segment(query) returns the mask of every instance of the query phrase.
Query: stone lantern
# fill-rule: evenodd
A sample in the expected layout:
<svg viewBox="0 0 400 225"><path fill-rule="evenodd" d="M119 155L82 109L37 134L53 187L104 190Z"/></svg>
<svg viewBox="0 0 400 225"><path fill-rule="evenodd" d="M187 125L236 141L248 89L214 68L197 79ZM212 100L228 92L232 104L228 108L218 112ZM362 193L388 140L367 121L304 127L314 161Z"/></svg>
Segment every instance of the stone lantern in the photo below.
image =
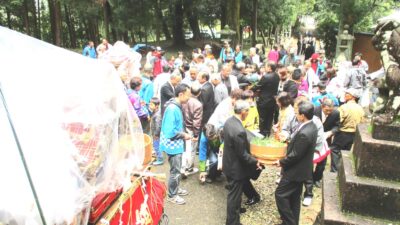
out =
<svg viewBox="0 0 400 225"><path fill-rule="evenodd" d="M229 43L234 37L236 35L236 31L230 29L229 25L225 25L225 27L220 31L221 37L221 41L225 42L225 41Z"/></svg>
<svg viewBox="0 0 400 225"><path fill-rule="evenodd" d="M337 40L336 55L336 62L340 62L347 61L351 60L352 51L354 39L354 36L350 34L349 33L348 28L349 30L349 26L348 25L344 25L344 28L342 32L336 36Z"/></svg>

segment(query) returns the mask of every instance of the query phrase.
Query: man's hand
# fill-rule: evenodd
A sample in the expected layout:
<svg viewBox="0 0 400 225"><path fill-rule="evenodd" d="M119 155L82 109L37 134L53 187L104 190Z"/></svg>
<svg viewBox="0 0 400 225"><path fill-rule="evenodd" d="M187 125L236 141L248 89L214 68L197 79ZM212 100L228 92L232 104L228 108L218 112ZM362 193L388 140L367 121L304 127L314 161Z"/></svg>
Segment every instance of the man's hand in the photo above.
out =
<svg viewBox="0 0 400 225"><path fill-rule="evenodd" d="M263 170L264 169L263 164L259 161L258 160L256 166L257 170Z"/></svg>
<svg viewBox="0 0 400 225"><path fill-rule="evenodd" d="M281 167L280 161L278 160L277 160L271 165L274 165L278 167Z"/></svg>
<svg viewBox="0 0 400 225"><path fill-rule="evenodd" d="M324 133L326 139L330 138L333 134L331 131L328 131Z"/></svg>

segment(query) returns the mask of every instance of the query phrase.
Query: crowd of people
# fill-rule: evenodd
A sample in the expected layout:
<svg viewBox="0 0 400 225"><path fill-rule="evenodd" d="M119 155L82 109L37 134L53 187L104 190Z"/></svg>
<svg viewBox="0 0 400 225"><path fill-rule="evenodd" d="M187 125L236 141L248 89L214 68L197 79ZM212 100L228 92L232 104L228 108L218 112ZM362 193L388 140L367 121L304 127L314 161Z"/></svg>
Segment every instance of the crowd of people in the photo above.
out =
<svg viewBox="0 0 400 225"><path fill-rule="evenodd" d="M331 151L331 159L330 172L337 172L342 150L350 150L357 126L365 117L364 110L359 101L367 89L368 75L368 66L358 52L352 62L343 62L335 68L329 60L325 58L324 51L313 52L303 59L299 50L294 46L274 46L269 52L253 47L249 49L248 55L244 54L239 44L232 49L229 43L225 42L217 58L208 44L201 48L194 49L190 57L186 57L182 51L168 60L160 46L148 52L140 74L136 74L126 85L126 92L142 124L143 131L152 136L156 159L152 165L163 165L167 159L171 170L168 182L168 201L179 205L186 203L182 197L190 193L180 186L180 179L198 172L200 183L211 183L220 180L223 174L227 181L228 196L226 224L240 224L241 202L242 192L247 198L246 205L256 204L262 199L251 183L251 179L257 179L265 166L250 154L249 132L289 144L286 157L273 163L282 168L275 195L277 207L284 224L298 224L301 201L302 189L305 185L303 205L308 206L312 203L313 186L320 187L327 160L325 152ZM84 50L83 54L93 58L113 47L106 40L95 50L92 41ZM198 164L194 162L198 153ZM315 155L320 157L315 160Z"/></svg>

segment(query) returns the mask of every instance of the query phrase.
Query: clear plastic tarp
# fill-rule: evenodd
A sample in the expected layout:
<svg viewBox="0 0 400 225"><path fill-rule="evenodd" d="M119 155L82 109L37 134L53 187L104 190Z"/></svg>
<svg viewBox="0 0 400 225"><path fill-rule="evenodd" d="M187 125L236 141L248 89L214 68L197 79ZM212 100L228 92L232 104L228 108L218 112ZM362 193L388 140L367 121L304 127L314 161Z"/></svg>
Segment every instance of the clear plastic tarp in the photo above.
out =
<svg viewBox="0 0 400 225"><path fill-rule="evenodd" d="M91 59L5 28L0 27L0 85L10 116L6 115L6 109L0 97L0 224L42 224L37 205L32 193L17 145L18 139L23 153L47 224L67 224L76 223L77 217L82 211L89 208L92 199L98 193L111 191L129 184L131 171L141 169L144 156L143 135L140 123L128 99L118 73L113 65L103 60ZM16 135L12 134L10 119L15 127Z"/></svg>

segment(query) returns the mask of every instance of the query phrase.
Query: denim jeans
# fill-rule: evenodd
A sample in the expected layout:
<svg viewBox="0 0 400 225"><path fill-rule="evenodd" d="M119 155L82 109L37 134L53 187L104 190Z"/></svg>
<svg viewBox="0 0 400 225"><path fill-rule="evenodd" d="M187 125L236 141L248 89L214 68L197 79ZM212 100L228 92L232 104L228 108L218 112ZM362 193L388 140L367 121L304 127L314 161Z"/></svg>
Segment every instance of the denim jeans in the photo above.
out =
<svg viewBox="0 0 400 225"><path fill-rule="evenodd" d="M154 138L153 141L153 147L154 151L156 154L157 160L163 160L163 155L159 148L160 140L159 138Z"/></svg>
<svg viewBox="0 0 400 225"><path fill-rule="evenodd" d="M168 159L170 166L170 175L168 181L168 197L170 197L171 198L176 196L177 195L180 179L181 174L180 171L182 163L182 154L179 154L175 155L168 155Z"/></svg>
<svg viewBox="0 0 400 225"><path fill-rule="evenodd" d="M208 169L208 177L213 180L218 176L221 174L221 173L222 172L217 170L218 163L218 159L217 155L214 151L210 150L208 157L209 162Z"/></svg>

